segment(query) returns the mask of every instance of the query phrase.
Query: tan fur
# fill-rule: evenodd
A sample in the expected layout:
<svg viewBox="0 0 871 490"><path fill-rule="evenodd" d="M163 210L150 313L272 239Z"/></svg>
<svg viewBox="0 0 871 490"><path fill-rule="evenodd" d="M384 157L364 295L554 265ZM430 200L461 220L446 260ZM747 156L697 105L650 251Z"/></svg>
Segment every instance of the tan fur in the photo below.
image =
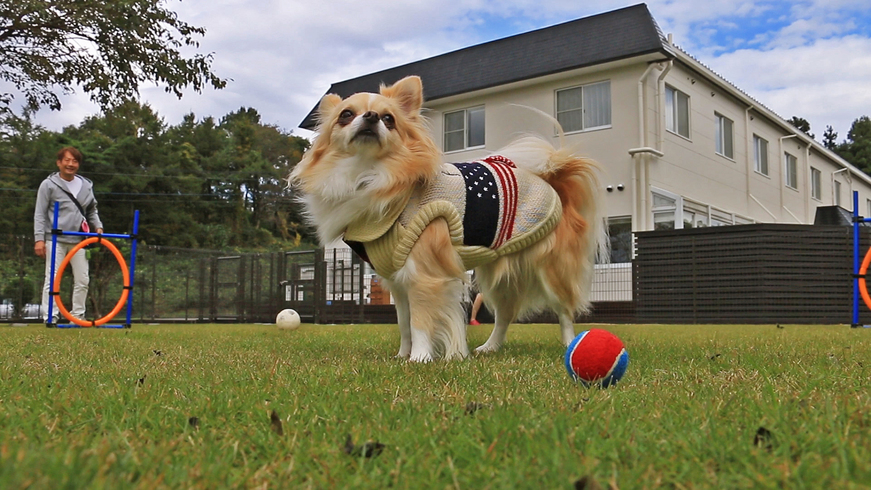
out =
<svg viewBox="0 0 871 490"><path fill-rule="evenodd" d="M339 238L350 223L377 218L435 176L441 159L421 112L423 87L418 77L408 77L389 87L381 87L380 94L358 93L343 100L335 95L324 96L318 110L319 136L288 179L303 191L307 210L324 244ZM476 350L483 353L498 350L505 340L508 327L519 315L548 308L559 314L563 343L567 343L574 337L573 315L588 308L595 253L602 246L601 220L597 213L599 190L596 164L564 149L558 150L542 138L524 137L497 152L546 180L558 192L562 205L562 219L549 235L522 251L502 257L475 270L486 303L496 313L496 325L488 341ZM405 265L391 277L384 278L395 297L401 336L399 356L424 363L440 355L447 359L467 357L469 353L465 337L465 319L461 304L465 294L465 272L458 252L453 248L447 223L440 219L429 224L413 247Z"/></svg>
<svg viewBox="0 0 871 490"><path fill-rule="evenodd" d="M461 301L464 289L463 281L465 273L462 262L452 246L447 224L442 218L430 224L424 231L413 248L409 257L415 272L407 278L402 276L391 282L394 287L403 287L409 291L409 305L411 312L411 324L424 331L432 339L438 341L434 349L441 350L439 344L444 348L443 354L447 358L463 358L469 354L465 339L464 316Z"/></svg>

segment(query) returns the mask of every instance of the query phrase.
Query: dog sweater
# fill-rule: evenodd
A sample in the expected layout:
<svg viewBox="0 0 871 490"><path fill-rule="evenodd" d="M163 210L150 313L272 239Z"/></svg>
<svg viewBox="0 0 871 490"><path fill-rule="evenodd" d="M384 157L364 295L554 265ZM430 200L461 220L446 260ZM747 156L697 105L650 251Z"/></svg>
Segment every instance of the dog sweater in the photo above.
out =
<svg viewBox="0 0 871 490"><path fill-rule="evenodd" d="M561 202L555 190L541 178L529 171L517 168L510 160L500 156L494 156L480 161L442 164L437 177L427 184L418 188L404 201L394 206L380 220L354 223L347 228L343 239L383 277L389 278L404 265L412 248L426 227L435 219L442 218L447 222L452 242L467 270L491 262L504 255L519 251L537 242L553 230L562 215Z"/></svg>

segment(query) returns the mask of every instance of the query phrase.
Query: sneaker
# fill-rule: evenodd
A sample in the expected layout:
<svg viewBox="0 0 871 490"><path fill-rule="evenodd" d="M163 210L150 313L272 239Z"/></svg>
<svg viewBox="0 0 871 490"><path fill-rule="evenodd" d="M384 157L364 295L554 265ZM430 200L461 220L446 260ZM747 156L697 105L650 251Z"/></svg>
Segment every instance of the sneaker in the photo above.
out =
<svg viewBox="0 0 871 490"><path fill-rule="evenodd" d="M474 319L472 319L469 321L469 325L471 325L475 326L480 325L480 324L481 323Z"/></svg>

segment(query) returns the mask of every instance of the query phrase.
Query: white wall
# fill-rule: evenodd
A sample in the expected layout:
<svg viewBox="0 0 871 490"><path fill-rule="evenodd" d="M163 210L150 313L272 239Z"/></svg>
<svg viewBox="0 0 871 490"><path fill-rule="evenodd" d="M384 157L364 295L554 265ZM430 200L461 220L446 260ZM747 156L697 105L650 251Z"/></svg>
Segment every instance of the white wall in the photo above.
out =
<svg viewBox="0 0 871 490"><path fill-rule="evenodd" d="M664 82L690 96L690 139L665 131L662 114L664 95L657 97L659 69L653 69L644 84L645 146L657 147L662 140L663 158L648 157L649 185L707 205L760 222L813 223L817 206L832 205L832 174L844 167L826 152L813 147L808 153L808 144L797 137L781 138L794 133L783 127L783 121L774 121L766 108L749 108L745 98L710 80L689 66L675 61ZM551 121L521 106L533 107L551 115L555 115L555 90L607 80L611 83L612 123L610 128L567 134L565 142L583 155L597 160L603 167L602 186L611 185L615 190L604 195L608 216L629 216L642 205L632 200L634 162L627 150L643 145L639 135L638 82L648 65L642 61L594 67L426 103L438 146L443 145L443 113L483 105L485 109L485 148L448 153L446 161L468 161L493 153L519 135L534 132L549 137L558 145ZM715 152L715 111L733 120L733 157L727 158ZM851 188L860 191L860 212L864 213L866 199L871 197L871 180L854 176L851 185L842 171L835 176L842 184L842 206L852 210ZM767 176L754 171L753 134L766 138L769 144ZM791 153L798 160L798 185L796 190L785 186L783 151ZM811 199L810 166L822 171L822 199ZM624 192L616 191L618 184L623 184ZM648 230L653 224L648 216Z"/></svg>

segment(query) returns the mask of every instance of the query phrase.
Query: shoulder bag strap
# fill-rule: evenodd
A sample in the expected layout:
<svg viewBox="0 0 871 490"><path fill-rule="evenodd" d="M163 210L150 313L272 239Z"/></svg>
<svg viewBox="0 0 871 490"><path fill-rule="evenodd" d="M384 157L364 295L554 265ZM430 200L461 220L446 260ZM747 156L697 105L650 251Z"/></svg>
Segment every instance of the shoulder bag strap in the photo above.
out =
<svg viewBox="0 0 871 490"><path fill-rule="evenodd" d="M50 181L55 184L58 188L68 195L72 201L76 206L84 218L87 219L87 214L82 206L71 192L52 180Z"/></svg>

